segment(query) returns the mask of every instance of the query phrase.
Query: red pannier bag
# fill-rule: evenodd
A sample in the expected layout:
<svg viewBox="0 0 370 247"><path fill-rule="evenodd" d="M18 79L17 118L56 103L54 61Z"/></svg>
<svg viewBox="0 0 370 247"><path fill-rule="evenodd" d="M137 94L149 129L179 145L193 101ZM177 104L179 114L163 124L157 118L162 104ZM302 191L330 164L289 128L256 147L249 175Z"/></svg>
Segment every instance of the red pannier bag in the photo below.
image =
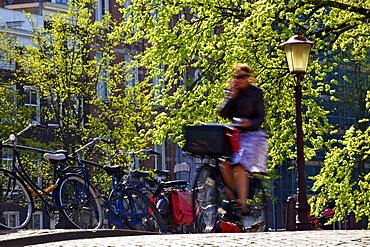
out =
<svg viewBox="0 0 370 247"><path fill-rule="evenodd" d="M192 195L189 193L176 190L172 190L171 196L172 204L172 210L174 221L175 224L184 225L189 225L193 222L192 201Z"/></svg>
<svg viewBox="0 0 370 247"><path fill-rule="evenodd" d="M239 150L241 136L241 132L240 130L236 128L232 128L232 132L225 133L228 138L231 146L232 152L238 152Z"/></svg>

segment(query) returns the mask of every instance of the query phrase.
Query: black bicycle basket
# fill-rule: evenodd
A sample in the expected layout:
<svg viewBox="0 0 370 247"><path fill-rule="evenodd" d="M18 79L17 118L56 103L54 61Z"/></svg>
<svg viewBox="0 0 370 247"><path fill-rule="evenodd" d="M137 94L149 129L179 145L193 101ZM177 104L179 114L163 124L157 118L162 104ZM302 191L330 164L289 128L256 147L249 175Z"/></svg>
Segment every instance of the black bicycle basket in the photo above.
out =
<svg viewBox="0 0 370 247"><path fill-rule="evenodd" d="M196 156L208 157L215 158L226 156L228 156L232 154L231 146L228 137L225 135L233 130L225 126L208 126L184 126L185 136L186 142L183 150L191 155Z"/></svg>

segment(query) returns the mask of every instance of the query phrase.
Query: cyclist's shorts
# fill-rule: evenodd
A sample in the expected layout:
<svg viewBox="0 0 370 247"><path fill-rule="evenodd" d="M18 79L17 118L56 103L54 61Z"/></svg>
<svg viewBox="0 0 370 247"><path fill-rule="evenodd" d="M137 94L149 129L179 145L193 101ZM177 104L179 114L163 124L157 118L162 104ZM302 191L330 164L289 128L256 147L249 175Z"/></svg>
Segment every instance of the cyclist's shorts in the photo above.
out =
<svg viewBox="0 0 370 247"><path fill-rule="evenodd" d="M267 134L263 130L259 129L258 130L245 132L241 133L241 138L240 142L239 151L233 153L232 160L232 164L240 164L248 171L252 173L265 173L267 169Z"/></svg>

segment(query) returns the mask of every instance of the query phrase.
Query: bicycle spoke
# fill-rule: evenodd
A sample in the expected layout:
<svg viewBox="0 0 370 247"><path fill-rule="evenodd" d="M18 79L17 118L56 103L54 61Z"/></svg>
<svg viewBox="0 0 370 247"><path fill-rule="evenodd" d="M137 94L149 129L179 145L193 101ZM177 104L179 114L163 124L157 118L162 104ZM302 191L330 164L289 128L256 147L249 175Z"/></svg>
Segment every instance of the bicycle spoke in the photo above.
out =
<svg viewBox="0 0 370 247"><path fill-rule="evenodd" d="M85 182L83 178L76 176L73 175L69 176L60 183L59 194L59 203L62 208L62 212L66 217L75 227L83 229L96 229L101 227L103 219L102 209L98 198L92 186Z"/></svg>
<svg viewBox="0 0 370 247"><path fill-rule="evenodd" d="M0 172L0 227L8 229L17 229L24 228L29 222L31 218L32 214L33 205L32 200L26 188L23 183L19 180L14 178L10 173L2 169Z"/></svg>
<svg viewBox="0 0 370 247"><path fill-rule="evenodd" d="M121 200L122 198L122 207L124 211L126 219L129 223L130 227L134 230L148 231L155 232L164 232L163 223L162 225L161 217L158 212L154 205L152 204L148 198L143 195L138 191L133 189L127 189L122 195Z"/></svg>

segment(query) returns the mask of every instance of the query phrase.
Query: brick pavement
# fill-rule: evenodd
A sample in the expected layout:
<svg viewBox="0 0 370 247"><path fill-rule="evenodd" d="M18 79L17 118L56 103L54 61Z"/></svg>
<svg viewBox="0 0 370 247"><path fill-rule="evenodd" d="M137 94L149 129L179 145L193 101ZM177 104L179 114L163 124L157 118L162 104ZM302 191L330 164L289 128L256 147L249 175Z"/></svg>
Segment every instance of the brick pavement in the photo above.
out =
<svg viewBox="0 0 370 247"><path fill-rule="evenodd" d="M344 230L306 231L288 232L284 231L278 232L250 233L239 233L191 234L163 235L141 235L142 233L132 236L133 232L127 231L119 231L105 230L89 231L83 230L79 231L73 230L43 230L39 231L25 231L3 234L0 231L0 247L14 247L18 246L37 247L107 247L124 246L141 247L158 246L213 247L260 246L341 246L370 246L370 231L364 230ZM40 238L46 243L42 244L33 244L29 241L23 241L31 236L34 238ZM24 240L22 241L8 242L17 238ZM79 236L83 239L72 239ZM59 241L63 239L67 239L64 241Z"/></svg>

